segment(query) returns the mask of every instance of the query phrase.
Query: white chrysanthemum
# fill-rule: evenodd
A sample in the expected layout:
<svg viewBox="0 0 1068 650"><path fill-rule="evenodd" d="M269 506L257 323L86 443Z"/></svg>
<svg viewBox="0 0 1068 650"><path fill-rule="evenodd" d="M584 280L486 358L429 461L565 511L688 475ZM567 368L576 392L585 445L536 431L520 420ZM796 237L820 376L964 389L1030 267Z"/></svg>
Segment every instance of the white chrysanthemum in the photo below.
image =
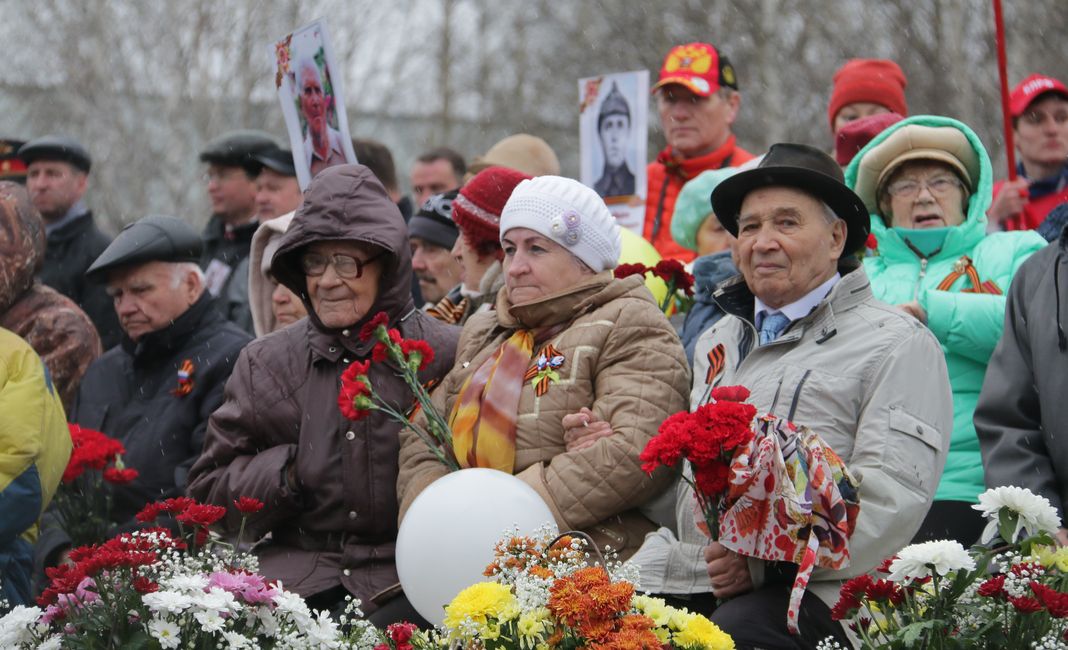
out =
<svg viewBox="0 0 1068 650"><path fill-rule="evenodd" d="M899 552L890 566L889 580L897 582L905 578L920 579L936 574L944 576L953 571L966 570L975 570L975 561L961 544L955 541L937 540L907 546Z"/></svg>
<svg viewBox="0 0 1068 650"><path fill-rule="evenodd" d="M38 620L43 612L39 607L28 607L20 605L14 608L7 614L0 619L0 648L16 648L31 643L33 639L32 634Z"/></svg>
<svg viewBox="0 0 1068 650"><path fill-rule="evenodd" d="M1021 539L1021 532L1025 531L1028 536L1043 532L1055 533L1060 526L1060 520L1055 509L1046 497L1034 494L1029 489L1012 486L1005 486L990 489L979 495L979 504L973 505L974 509L978 510L989 520L981 538L981 543L987 543L997 534L1000 512L1006 508L1016 515L1017 519L1015 529L1012 534L1013 540L1005 540L1012 543Z"/></svg>
<svg viewBox="0 0 1068 650"><path fill-rule="evenodd" d="M207 576L198 573L190 574L180 573L163 578L160 582L161 586L168 590L191 594L201 592L207 587L209 582Z"/></svg>
<svg viewBox="0 0 1068 650"><path fill-rule="evenodd" d="M60 650L62 647L63 636L59 635L55 635L50 637L37 646L37 650Z"/></svg>
<svg viewBox="0 0 1068 650"><path fill-rule="evenodd" d="M169 649L177 648L181 642L179 627L175 623L156 618L148 624L148 630L152 637L156 639L160 644L162 648Z"/></svg>
<svg viewBox="0 0 1068 650"><path fill-rule="evenodd" d="M146 594L142 596L142 601L152 612L164 612L172 614L179 614L193 605L193 600L189 595L174 591L162 590L152 593Z"/></svg>

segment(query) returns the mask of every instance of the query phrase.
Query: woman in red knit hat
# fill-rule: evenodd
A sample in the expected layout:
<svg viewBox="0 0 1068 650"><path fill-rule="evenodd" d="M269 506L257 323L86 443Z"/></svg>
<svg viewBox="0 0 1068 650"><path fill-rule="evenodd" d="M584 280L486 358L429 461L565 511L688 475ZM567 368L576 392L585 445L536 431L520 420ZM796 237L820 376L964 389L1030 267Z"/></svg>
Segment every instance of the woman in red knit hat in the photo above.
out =
<svg viewBox="0 0 1068 650"><path fill-rule="evenodd" d="M851 59L835 73L828 111L828 117L832 134L836 136L841 127L857 119L882 113L897 113L904 117L908 115L905 93L907 83L904 73L895 62L883 59Z"/></svg>
<svg viewBox="0 0 1068 650"><path fill-rule="evenodd" d="M440 320L453 324L463 325L471 315L481 310L492 308L497 293L504 283L500 260L504 258L499 241L500 215L514 188L523 180L531 177L513 169L495 166L484 169L463 186L452 203L452 217L460 232L451 253L462 263L461 284L446 295L439 303L428 309L428 314Z"/></svg>

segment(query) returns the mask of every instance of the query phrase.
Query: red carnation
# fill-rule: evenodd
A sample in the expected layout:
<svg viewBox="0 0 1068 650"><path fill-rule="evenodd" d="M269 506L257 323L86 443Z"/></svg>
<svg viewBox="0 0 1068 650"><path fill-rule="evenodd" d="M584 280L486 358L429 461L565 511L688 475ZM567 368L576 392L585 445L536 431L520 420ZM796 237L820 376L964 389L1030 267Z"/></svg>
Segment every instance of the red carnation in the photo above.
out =
<svg viewBox="0 0 1068 650"><path fill-rule="evenodd" d="M633 264L619 264L614 270L614 278L621 279L633 275L643 275L651 269L643 264L639 263Z"/></svg>
<svg viewBox="0 0 1068 650"><path fill-rule="evenodd" d="M431 346L425 340L402 340L400 344L402 352L408 360L410 364L418 366L418 371L424 370L433 360L434 356L434 352Z"/></svg>
<svg viewBox="0 0 1068 650"><path fill-rule="evenodd" d="M133 580L132 585L135 591L141 594L153 593L159 590L159 584L143 576L138 576Z"/></svg>
<svg viewBox="0 0 1068 650"><path fill-rule="evenodd" d="M385 362L388 358L388 349L385 343L379 342L374 345L372 352L372 362L379 363Z"/></svg>
<svg viewBox="0 0 1068 650"><path fill-rule="evenodd" d="M890 602L891 604L898 605L904 600L905 595L903 589L896 583L889 580L880 579L873 582L866 588L865 593L868 599L877 602Z"/></svg>
<svg viewBox="0 0 1068 650"><path fill-rule="evenodd" d="M418 629L416 625L408 622L398 622L388 626L386 631L391 640L398 644L403 643L407 643L412 637L415 631Z"/></svg>
<svg viewBox="0 0 1068 650"><path fill-rule="evenodd" d="M1000 598L1008 595L1004 588L1006 577L1004 574L1000 574L983 582L978 588L977 593L981 596L995 598Z"/></svg>
<svg viewBox="0 0 1068 650"><path fill-rule="evenodd" d="M197 504L191 497L176 497L174 498L170 498L160 503L161 509L172 514L178 514L182 513L190 507Z"/></svg>
<svg viewBox="0 0 1068 650"><path fill-rule="evenodd" d="M880 565L875 570L881 573L887 574L891 573L890 565L898 558L895 554L884 559Z"/></svg>
<svg viewBox="0 0 1068 650"><path fill-rule="evenodd" d="M750 392L745 386L723 386L717 387L712 390L711 397L716 401L745 402L750 396Z"/></svg>
<svg viewBox="0 0 1068 650"><path fill-rule="evenodd" d="M257 499L245 496L243 496L233 502L238 511L244 514L253 514L260 511L264 507L264 503Z"/></svg>
<svg viewBox="0 0 1068 650"><path fill-rule="evenodd" d="M682 262L672 259L666 259L658 262L652 271L656 276L661 278L664 282L670 285L673 283L676 290L683 290L687 296L693 296L693 289L694 279L692 275L687 272Z"/></svg>
<svg viewBox="0 0 1068 650"><path fill-rule="evenodd" d="M674 467L687 451L692 425L691 413L679 412L668 417L658 428L658 435L649 440L639 457L643 464L641 469L650 474L659 466Z"/></svg>
<svg viewBox="0 0 1068 650"><path fill-rule="evenodd" d="M176 517L179 522L190 525L205 526L210 526L225 516L226 510L224 507L206 504L192 504Z"/></svg>
<svg viewBox="0 0 1068 650"><path fill-rule="evenodd" d="M1061 592L1035 581L1031 581L1030 586L1038 601L1040 601L1054 618L1065 618L1068 614L1068 594Z"/></svg>
<svg viewBox="0 0 1068 650"><path fill-rule="evenodd" d="M376 329L380 326L387 326L389 321L388 315L384 312L380 311L369 321L362 326L359 335L360 340L367 341L374 337Z"/></svg>
<svg viewBox="0 0 1068 650"><path fill-rule="evenodd" d="M103 475L104 480L112 484L121 485L127 484L136 479L139 474L137 470L132 468L120 469L114 467L105 469Z"/></svg>
<svg viewBox="0 0 1068 650"><path fill-rule="evenodd" d="M1025 596L1008 596L1008 600L1018 612L1025 614L1034 613L1043 609L1043 604L1034 598Z"/></svg>
<svg viewBox="0 0 1068 650"><path fill-rule="evenodd" d="M713 461L708 463L699 465L693 465L694 478L697 489L702 493L709 496L718 495L726 491L728 486L730 469L728 464L718 461Z"/></svg>

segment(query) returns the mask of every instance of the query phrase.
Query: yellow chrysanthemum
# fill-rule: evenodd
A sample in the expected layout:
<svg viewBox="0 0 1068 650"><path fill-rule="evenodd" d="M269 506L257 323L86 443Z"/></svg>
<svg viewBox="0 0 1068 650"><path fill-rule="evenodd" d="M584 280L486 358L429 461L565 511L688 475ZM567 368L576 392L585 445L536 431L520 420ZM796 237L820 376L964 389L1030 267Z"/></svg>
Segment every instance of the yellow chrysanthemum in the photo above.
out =
<svg viewBox="0 0 1068 650"><path fill-rule="evenodd" d="M445 609L444 625L448 628L457 628L466 618L482 625L486 625L487 617L496 618L517 607L516 600L509 587L495 582L481 582L462 590Z"/></svg>
<svg viewBox="0 0 1068 650"><path fill-rule="evenodd" d="M540 640L546 631L546 621L549 615L548 609L543 608L536 609L522 613L519 618L516 626L518 633L522 639L529 641Z"/></svg>
<svg viewBox="0 0 1068 650"><path fill-rule="evenodd" d="M673 636L673 643L676 647L693 649L700 648L704 650L733 650L735 646L732 638L724 632L707 618L701 615L693 614L687 622L686 626Z"/></svg>
<svg viewBox="0 0 1068 650"><path fill-rule="evenodd" d="M663 599L640 595L633 598L632 604L636 610L652 619L657 627L665 627L669 625L675 610L667 605Z"/></svg>
<svg viewBox="0 0 1068 650"><path fill-rule="evenodd" d="M1035 546L1032 551L1033 556L1044 568L1055 568L1062 573L1068 573L1068 547Z"/></svg>

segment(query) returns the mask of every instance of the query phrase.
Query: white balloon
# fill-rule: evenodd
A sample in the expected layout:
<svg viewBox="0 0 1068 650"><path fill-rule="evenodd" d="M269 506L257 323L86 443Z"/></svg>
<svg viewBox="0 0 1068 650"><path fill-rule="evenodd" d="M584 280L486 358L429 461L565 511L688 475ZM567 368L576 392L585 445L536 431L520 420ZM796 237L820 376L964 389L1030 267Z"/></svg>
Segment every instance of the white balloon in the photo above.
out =
<svg viewBox="0 0 1068 650"><path fill-rule="evenodd" d="M419 614L436 626L444 620L444 608L463 588L488 579L482 572L493 561L495 545L507 531L518 527L520 534L531 535L541 526L555 523L550 509L534 489L513 475L491 469L473 468L453 472L432 483L413 501L400 525L396 546L396 563L400 581L406 596Z"/></svg>

